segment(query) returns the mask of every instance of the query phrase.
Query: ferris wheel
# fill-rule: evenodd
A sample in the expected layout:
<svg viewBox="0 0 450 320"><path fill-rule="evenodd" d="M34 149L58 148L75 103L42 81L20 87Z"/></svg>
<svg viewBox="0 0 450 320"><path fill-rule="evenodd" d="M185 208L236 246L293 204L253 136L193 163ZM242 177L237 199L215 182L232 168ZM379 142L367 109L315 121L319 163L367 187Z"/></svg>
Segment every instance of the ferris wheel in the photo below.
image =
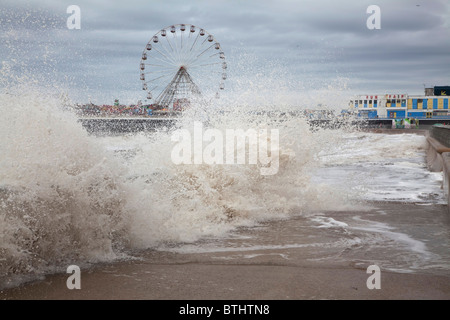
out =
<svg viewBox="0 0 450 320"><path fill-rule="evenodd" d="M164 108L177 110L180 104L189 104L191 100L202 98L219 97L219 92L224 89L224 82L227 78L227 65L224 53L221 48L220 43L216 41L214 37L205 30L189 24L176 24L163 29L154 35L147 44L142 54L140 65L140 78L142 82L142 89L147 92L147 99L158 109Z"/></svg>

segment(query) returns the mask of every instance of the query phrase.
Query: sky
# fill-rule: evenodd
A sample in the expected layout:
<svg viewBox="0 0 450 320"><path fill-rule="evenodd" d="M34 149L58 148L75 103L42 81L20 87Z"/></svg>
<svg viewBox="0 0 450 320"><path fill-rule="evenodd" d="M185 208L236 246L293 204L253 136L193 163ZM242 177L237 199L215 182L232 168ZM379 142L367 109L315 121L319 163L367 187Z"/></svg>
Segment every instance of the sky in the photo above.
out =
<svg viewBox="0 0 450 320"><path fill-rule="evenodd" d="M299 106L310 106L320 103L340 105L354 94L377 94L394 93L423 94L424 88L439 85L450 85L450 0L339 0L276 0L176 0L118 1L52 0L36 1L2 0L0 4L0 86L6 87L26 83L32 86L47 86L66 90L72 100L81 103L90 101L100 104L112 104L116 98L125 104L147 99L139 78L139 65L142 53L148 41L163 28L174 24L187 23L203 28L217 40L225 53L228 66L224 101L235 103L289 104ZM68 29L67 20L70 15L66 10L72 4L80 7L80 29ZM366 21L373 15L366 11L371 4L380 7L380 29L369 29Z"/></svg>

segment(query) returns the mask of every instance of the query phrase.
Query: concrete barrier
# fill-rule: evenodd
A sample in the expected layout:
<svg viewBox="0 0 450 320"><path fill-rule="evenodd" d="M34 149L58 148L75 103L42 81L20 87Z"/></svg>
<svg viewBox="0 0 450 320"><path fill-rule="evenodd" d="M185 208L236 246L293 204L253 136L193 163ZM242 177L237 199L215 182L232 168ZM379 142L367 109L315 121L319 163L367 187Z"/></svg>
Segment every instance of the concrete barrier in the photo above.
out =
<svg viewBox="0 0 450 320"><path fill-rule="evenodd" d="M443 145L438 141L434 138L427 135L426 140L427 138L427 151L426 149L427 157L427 164L430 171L434 172L438 172L443 170L443 159L442 154L444 153L448 153L450 152L450 148L447 147Z"/></svg>
<svg viewBox="0 0 450 320"><path fill-rule="evenodd" d="M450 212L450 195L449 193L450 189L449 185L450 181L450 148L444 145L439 141L436 138L432 137L433 131L426 135L427 143L426 156L427 154L427 164L430 171L436 172L443 171L443 179L442 188L445 195L447 199L447 206L449 214ZM440 140L445 141L448 139L450 142L450 130L443 131L439 130L441 136ZM448 134L448 137L445 135Z"/></svg>
<svg viewBox="0 0 450 320"><path fill-rule="evenodd" d="M443 163L443 183L442 188L447 199L447 208L449 215L450 213L450 202L449 204L450 196L449 192L450 190L449 184L450 182L450 152L445 152L447 153L442 153Z"/></svg>
<svg viewBox="0 0 450 320"><path fill-rule="evenodd" d="M429 131L431 137L432 137L438 141L443 145L447 147L450 147L450 126L446 125L434 125Z"/></svg>

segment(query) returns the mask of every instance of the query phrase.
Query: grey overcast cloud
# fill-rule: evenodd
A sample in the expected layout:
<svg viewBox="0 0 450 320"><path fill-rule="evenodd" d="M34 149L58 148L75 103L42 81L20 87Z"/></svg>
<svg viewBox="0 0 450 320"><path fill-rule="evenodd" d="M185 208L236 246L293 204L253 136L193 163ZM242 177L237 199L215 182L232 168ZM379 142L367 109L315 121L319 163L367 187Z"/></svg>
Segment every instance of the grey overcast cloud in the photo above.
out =
<svg viewBox="0 0 450 320"><path fill-rule="evenodd" d="M246 103L285 103L300 106L319 103L335 104L339 107L345 107L342 103L354 94L373 94L394 93L423 94L423 86L450 85L450 2L446 0L336 1L326 0L302 1L234 0L108 1L63 0L31 1L3 0L0 6L0 57L3 79L1 85L6 87L17 81L65 89L74 101L112 104L115 98L128 104L145 98L139 78L139 63L144 47L155 33L167 26L183 23L196 25L208 31L219 41L226 55L229 68L225 96L234 101ZM71 4L81 8L81 30L68 30L66 22L70 15L66 11ZM370 30L365 23L370 16L366 11L369 5L378 5L381 11L381 29Z"/></svg>

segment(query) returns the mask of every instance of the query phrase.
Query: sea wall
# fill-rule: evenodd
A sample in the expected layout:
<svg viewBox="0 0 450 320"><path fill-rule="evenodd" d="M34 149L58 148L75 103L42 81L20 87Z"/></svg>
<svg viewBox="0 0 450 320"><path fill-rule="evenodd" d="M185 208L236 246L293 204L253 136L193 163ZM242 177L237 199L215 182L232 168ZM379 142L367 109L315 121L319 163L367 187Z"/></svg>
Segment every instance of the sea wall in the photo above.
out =
<svg viewBox="0 0 450 320"><path fill-rule="evenodd" d="M434 172L443 171L443 183L442 188L447 198L447 207L450 214L450 195L449 193L450 189L449 185L450 181L450 126L433 126L430 131L426 134L427 144L427 148L426 152L427 156L427 164L430 170Z"/></svg>
<svg viewBox="0 0 450 320"><path fill-rule="evenodd" d="M429 135L436 140L446 147L450 147L450 125L433 125L429 131Z"/></svg>

